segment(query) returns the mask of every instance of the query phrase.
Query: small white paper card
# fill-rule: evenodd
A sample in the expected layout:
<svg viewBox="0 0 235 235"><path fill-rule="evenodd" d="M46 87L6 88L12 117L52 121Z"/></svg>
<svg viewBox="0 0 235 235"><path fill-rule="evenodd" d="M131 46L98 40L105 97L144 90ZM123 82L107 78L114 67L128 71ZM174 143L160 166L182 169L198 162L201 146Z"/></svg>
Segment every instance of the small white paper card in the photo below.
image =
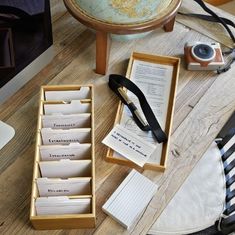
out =
<svg viewBox="0 0 235 235"><path fill-rule="evenodd" d="M102 142L104 144L111 148L122 155L126 158L132 161L136 164L142 167L147 161L156 148L156 146L144 140L135 134L121 126L122 125L117 124L111 131L104 139Z"/></svg>

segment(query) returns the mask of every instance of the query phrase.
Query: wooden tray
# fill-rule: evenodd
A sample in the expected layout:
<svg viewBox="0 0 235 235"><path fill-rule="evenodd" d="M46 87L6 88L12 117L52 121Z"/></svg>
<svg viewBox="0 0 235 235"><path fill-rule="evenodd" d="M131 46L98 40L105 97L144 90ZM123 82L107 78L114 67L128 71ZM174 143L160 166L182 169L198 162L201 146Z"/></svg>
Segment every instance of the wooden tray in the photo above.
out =
<svg viewBox="0 0 235 235"><path fill-rule="evenodd" d="M172 65L173 67L172 79L171 83L169 99L167 110L166 122L165 127L165 131L168 137L168 141L163 144L161 156L160 164L150 163L146 163L142 168L138 166L132 162L126 159L115 156L113 156L114 153L112 149L108 148L105 160L109 162L125 165L140 170L146 169L164 171L166 167L167 159L167 155L169 150L171 130L172 126L173 117L175 101L177 83L179 74L180 64L180 58L153 55L138 53L134 52L131 57L129 63L126 75L127 78L130 78L131 73L134 60L146 61L147 62L166 65ZM120 100L118 107L116 116L114 126L120 122L123 111L124 106Z"/></svg>
<svg viewBox="0 0 235 235"><path fill-rule="evenodd" d="M33 175L32 186L31 206L30 213L30 220L32 224L35 229L66 229L91 228L95 227L95 217L96 213L95 208L95 168L94 145L94 104L93 85L82 86L78 86L72 85L70 86L42 86L40 96L38 118L36 140L35 155ZM41 177L39 166L40 156L39 146L42 145L41 135L40 131L42 127L41 115L44 113L43 106L45 102L45 91L61 91L74 90L78 90L82 87L89 87L91 92L91 98L88 100L91 104L91 119L90 123L91 131L91 166L92 164L90 175L91 173L91 195L73 195L77 198L91 198L90 213L84 214L75 214L53 215L37 215L35 205L35 200L39 195L36 182L36 178ZM54 100L50 103L56 103ZM85 100L87 103L88 99ZM46 101L48 103L51 101Z"/></svg>

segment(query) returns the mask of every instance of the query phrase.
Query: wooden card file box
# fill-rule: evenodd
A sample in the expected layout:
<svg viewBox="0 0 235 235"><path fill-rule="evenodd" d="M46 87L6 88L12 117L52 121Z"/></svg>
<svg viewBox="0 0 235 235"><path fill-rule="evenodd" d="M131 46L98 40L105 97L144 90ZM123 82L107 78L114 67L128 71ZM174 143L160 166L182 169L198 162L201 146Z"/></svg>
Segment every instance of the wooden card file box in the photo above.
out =
<svg viewBox="0 0 235 235"><path fill-rule="evenodd" d="M106 156L106 161L110 162L124 165L141 170L145 169L154 170L164 171L166 167L167 158L168 150L169 152L170 137L172 126L173 117L175 101L177 83L179 74L180 64L180 59L173 57L159 56L147 54L137 53L134 52L130 58L126 75L127 78L130 78L132 71L133 66L133 62L136 60L153 63L165 65L169 65L173 67L172 77L169 95L169 100L167 110L166 120L165 127L165 131L168 137L168 141L163 144L161 155L160 164L154 163L146 163L142 168L138 166L132 162L124 158L121 158L117 156L114 156L114 152L112 149L108 148ZM120 100L118 107L116 116L114 126L120 122L122 116L124 105Z"/></svg>
<svg viewBox="0 0 235 235"><path fill-rule="evenodd" d="M58 85L56 86L42 86L41 88L39 108L37 130L36 142L35 155L33 175L32 188L32 192L30 214L30 220L32 224L35 229L66 229L91 228L95 227L95 170L94 147L94 114L93 85L82 86L78 86L74 85L66 86ZM43 177L41 172L39 163L42 162L40 152L40 146L43 146L43 142L41 134L42 124L42 115L45 114L45 104L65 104L69 103L68 101L58 100L46 100L45 92L50 91L76 91L82 89L80 88L85 87L89 88L89 97L84 99L80 99L80 103L90 103L90 113L90 143L84 143L90 146L90 150L89 155L85 160L80 160L80 162L85 162L89 161L91 163L88 168L89 172L88 171L90 182L90 189L86 191L88 195L84 194L80 195L71 195L67 197L70 199L74 199L74 198L83 200L85 197L87 201L91 201L88 205L90 208L88 213L76 214L73 213L69 214L62 214L38 215L35 204L38 197L40 197L37 184L37 179ZM88 178L87 175L84 175L83 179ZM59 145L57 142L55 148ZM72 159L68 159L69 161Z"/></svg>

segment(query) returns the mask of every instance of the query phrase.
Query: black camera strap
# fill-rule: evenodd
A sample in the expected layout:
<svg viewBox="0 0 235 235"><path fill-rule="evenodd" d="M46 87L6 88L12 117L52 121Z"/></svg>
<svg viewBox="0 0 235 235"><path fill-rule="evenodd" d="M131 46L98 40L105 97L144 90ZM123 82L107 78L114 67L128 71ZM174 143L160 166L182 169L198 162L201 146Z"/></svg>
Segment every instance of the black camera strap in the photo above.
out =
<svg viewBox="0 0 235 235"><path fill-rule="evenodd" d="M130 80L124 76L115 74L111 74L109 77L109 86L117 95L121 100L129 109L133 116L133 118L139 128L144 131L148 131L151 130L158 143L166 142L167 141L167 137L165 133L162 129L155 116L145 96L141 90ZM137 96L138 100L139 100L140 106L147 121L147 124L145 125L141 122L139 117L137 114L137 109L133 102L128 102L124 97L122 91L122 87L124 87L128 90L130 91Z"/></svg>
<svg viewBox="0 0 235 235"><path fill-rule="evenodd" d="M218 16L216 13L206 6L204 2L201 0L193 0L196 2L201 6L203 10L207 12L209 15L198 14L190 13L186 13L178 12L179 14L187 16L195 17L200 19L218 23L222 24L230 36L234 44L235 44L235 36L228 26L235 28L235 23L232 21L226 18ZM230 53L232 58L226 63L226 65L221 68L220 67L217 71L218 74L228 71L231 67L232 64L235 60L235 45L234 45L233 49L230 50L222 53L225 55L229 55Z"/></svg>

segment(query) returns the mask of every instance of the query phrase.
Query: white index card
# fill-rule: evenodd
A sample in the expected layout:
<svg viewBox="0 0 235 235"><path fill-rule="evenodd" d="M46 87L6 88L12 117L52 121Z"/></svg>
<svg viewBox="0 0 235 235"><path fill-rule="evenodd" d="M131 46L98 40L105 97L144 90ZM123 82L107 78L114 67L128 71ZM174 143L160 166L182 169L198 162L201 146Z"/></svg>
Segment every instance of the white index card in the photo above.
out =
<svg viewBox="0 0 235 235"><path fill-rule="evenodd" d="M51 196L62 196L83 195L89 195L91 192L91 178L89 177L80 177L78 178L59 179L57 178L37 178L36 180L40 197Z"/></svg>
<svg viewBox="0 0 235 235"><path fill-rule="evenodd" d="M135 170L132 170L128 176L125 179L102 207L103 211L109 215L123 226L128 229L130 228L146 206L147 206L157 190L158 186L150 180Z"/></svg>
<svg viewBox="0 0 235 235"><path fill-rule="evenodd" d="M147 161L156 148L156 145L151 144L134 133L128 130L124 127L118 124L117 124L104 139L102 142L104 144L111 148L126 158L132 161L136 164L142 167Z"/></svg>

